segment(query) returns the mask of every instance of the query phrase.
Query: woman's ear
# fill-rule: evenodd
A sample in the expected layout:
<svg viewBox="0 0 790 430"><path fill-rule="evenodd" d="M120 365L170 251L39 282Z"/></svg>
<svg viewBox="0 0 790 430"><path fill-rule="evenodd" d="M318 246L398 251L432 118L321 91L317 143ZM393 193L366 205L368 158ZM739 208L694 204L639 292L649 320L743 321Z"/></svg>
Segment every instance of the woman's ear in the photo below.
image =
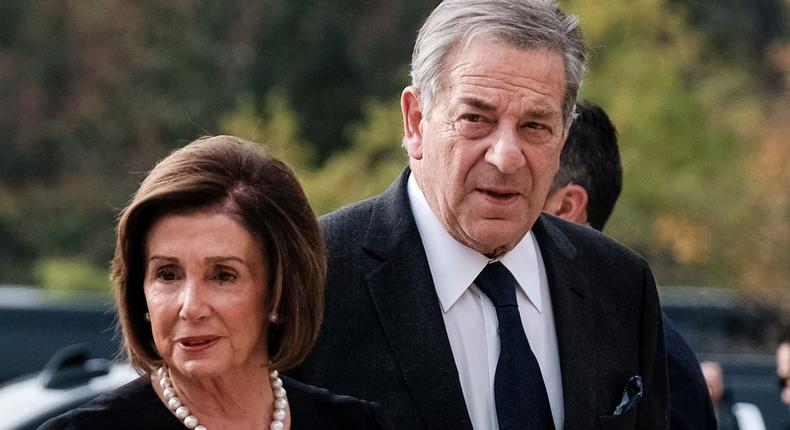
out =
<svg viewBox="0 0 790 430"><path fill-rule="evenodd" d="M420 104L418 91L414 86L409 86L403 90L401 97L401 105L404 128L404 134L403 143L410 157L418 160L422 158L422 133L421 126L423 115Z"/></svg>

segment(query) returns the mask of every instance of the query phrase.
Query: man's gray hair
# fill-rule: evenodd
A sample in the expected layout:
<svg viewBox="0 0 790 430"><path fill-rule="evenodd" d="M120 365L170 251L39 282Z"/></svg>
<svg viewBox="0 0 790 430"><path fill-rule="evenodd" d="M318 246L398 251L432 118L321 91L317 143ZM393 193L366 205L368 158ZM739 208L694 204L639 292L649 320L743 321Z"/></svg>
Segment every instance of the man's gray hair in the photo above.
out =
<svg viewBox="0 0 790 430"><path fill-rule="evenodd" d="M579 27L578 17L564 15L554 0L444 0L430 15L420 30L414 48L411 67L412 85L418 89L423 114L428 117L445 82L447 62L451 54L477 38L491 36L523 49L548 49L563 55L565 67L565 91L563 103L563 117L566 123L571 121L577 94L586 70L586 49Z"/></svg>

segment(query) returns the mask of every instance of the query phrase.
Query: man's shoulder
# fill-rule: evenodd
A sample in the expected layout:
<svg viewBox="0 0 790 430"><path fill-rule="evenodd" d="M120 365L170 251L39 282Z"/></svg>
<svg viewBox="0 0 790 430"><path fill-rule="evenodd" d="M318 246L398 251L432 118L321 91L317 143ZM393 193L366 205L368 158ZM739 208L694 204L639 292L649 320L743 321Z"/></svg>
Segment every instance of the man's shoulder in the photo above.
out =
<svg viewBox="0 0 790 430"><path fill-rule="evenodd" d="M364 200L356 202L338 209L319 217L319 223L330 254L333 254L341 248L361 243L364 237L373 212L377 195Z"/></svg>
<svg viewBox="0 0 790 430"><path fill-rule="evenodd" d="M644 258L636 252L612 238L590 227L571 223L553 216L544 214L536 227L536 236L545 261L548 255L563 257L550 259L556 264L569 264L590 281L601 282L621 283L635 293L639 290L628 287L634 279L647 279L652 278L652 273L648 264Z"/></svg>
<svg viewBox="0 0 790 430"><path fill-rule="evenodd" d="M375 203L379 196L377 195L342 207L319 217L318 221L323 230L331 232L348 228L349 226L360 227L361 222L367 223L374 209Z"/></svg>
<svg viewBox="0 0 790 430"><path fill-rule="evenodd" d="M546 235L551 237L556 243L567 248L577 255L588 256L599 256L609 258L614 257L645 264L645 259L635 251L611 237L591 227L570 222L544 212L541 216L542 225Z"/></svg>
<svg viewBox="0 0 790 430"><path fill-rule="evenodd" d="M410 171L407 167L394 181L390 187L380 194L350 204L319 217L319 223L325 235L329 235L326 240L331 243L331 236L351 231L364 233L369 227L393 226L402 227L409 223L403 224L404 219L411 217L407 185ZM370 225L374 220L377 225ZM389 231L388 227L384 230Z"/></svg>

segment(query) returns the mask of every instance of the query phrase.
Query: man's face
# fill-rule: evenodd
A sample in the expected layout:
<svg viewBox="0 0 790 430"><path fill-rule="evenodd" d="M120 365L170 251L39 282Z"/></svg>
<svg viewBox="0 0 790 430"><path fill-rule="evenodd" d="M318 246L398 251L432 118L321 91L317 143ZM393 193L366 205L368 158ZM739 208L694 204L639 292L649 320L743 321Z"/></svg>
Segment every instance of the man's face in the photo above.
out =
<svg viewBox="0 0 790 430"><path fill-rule="evenodd" d="M405 138L413 173L431 208L445 228L456 240L486 255L497 256L512 249L529 230L540 212L559 164L559 157L567 130L562 114L565 69L563 59L559 53L542 49L519 49L495 39L484 39L474 42L452 55L448 62L445 83L428 118L420 110L416 89L410 88L404 90L402 101L406 129Z"/></svg>

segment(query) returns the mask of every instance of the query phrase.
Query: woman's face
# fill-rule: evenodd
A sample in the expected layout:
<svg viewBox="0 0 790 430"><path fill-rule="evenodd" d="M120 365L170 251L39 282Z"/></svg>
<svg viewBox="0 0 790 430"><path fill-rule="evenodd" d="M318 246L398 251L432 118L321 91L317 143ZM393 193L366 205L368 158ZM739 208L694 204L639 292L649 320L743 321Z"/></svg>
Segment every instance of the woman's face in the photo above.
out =
<svg viewBox="0 0 790 430"><path fill-rule="evenodd" d="M230 216L211 211L200 211L191 213L165 215L154 223L148 233L145 250L146 254L144 289L154 341L161 356L169 365L180 373L193 378L217 377L228 372L248 369L252 366L265 365L268 361L266 342L267 329L266 308L268 274L260 247L248 231Z"/></svg>

